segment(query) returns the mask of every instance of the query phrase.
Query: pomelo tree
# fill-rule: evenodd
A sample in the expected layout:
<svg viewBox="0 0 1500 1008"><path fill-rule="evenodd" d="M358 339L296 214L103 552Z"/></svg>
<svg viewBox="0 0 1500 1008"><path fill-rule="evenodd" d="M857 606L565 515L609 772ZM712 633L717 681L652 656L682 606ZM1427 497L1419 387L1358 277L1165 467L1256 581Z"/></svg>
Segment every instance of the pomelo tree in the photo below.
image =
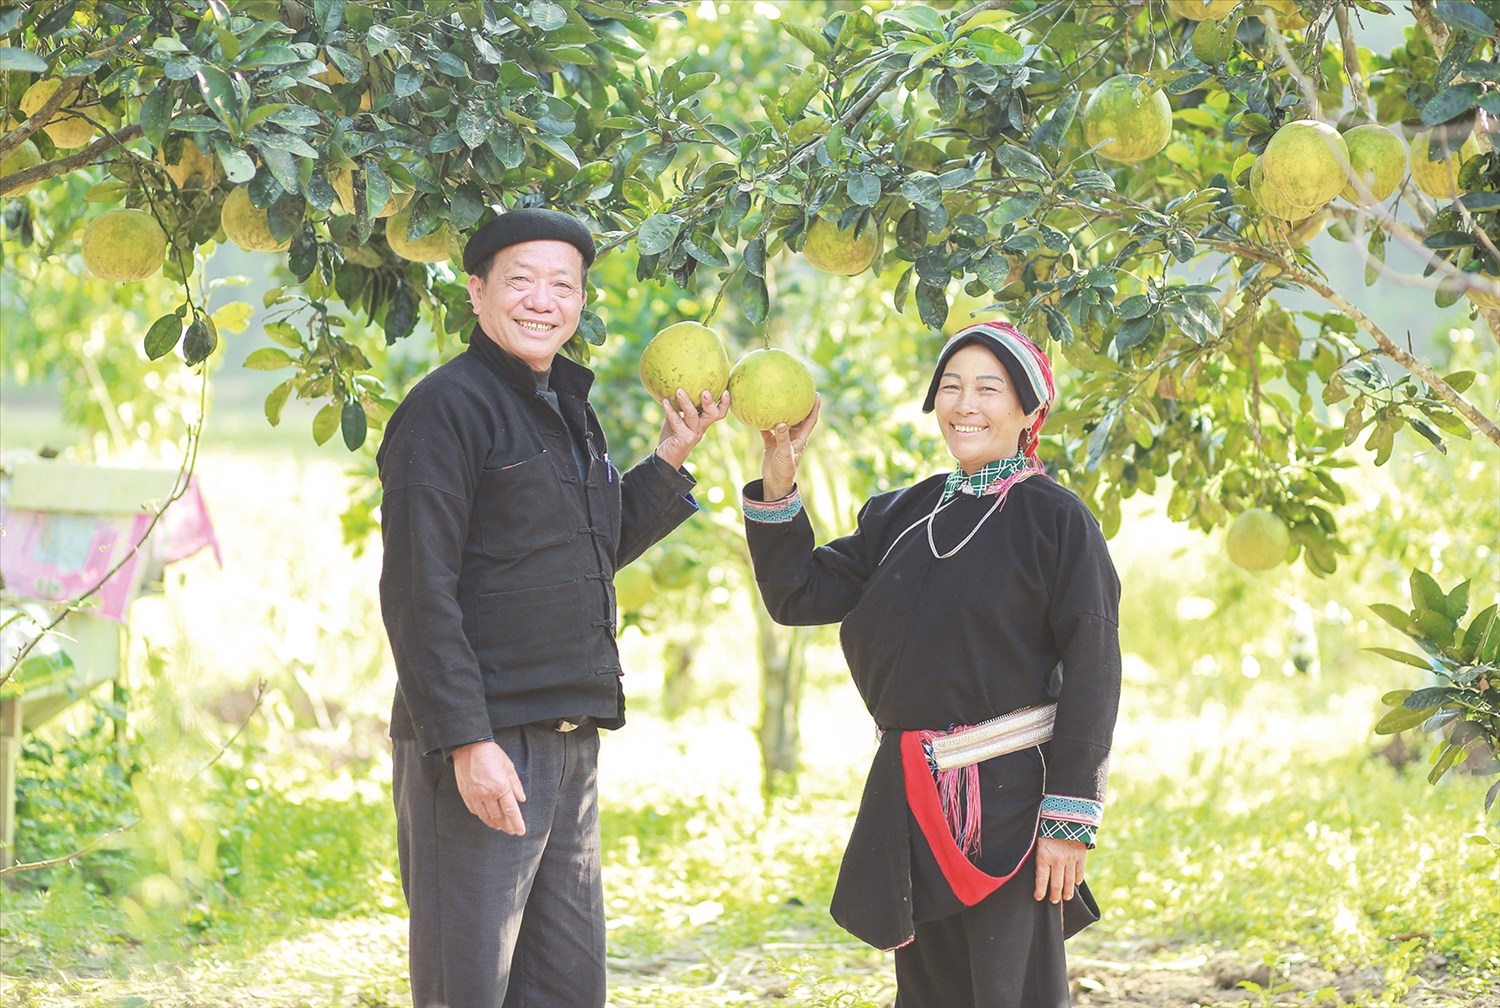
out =
<svg viewBox="0 0 1500 1008"><path fill-rule="evenodd" d="M55 255L87 224L73 204L27 194L85 181L85 201L150 213L167 238L164 275L183 284L183 301L140 333L146 355L200 365L217 345L215 324L190 282L200 252L225 239L284 255L286 282L268 298L274 347L256 351L246 366L291 373L265 403L273 424L292 395L320 403L312 435L359 448L397 402L374 366L382 346L423 333L422 355L449 355L473 322L452 256L458 234L503 208L543 203L589 220L608 256L626 258L638 283L663 284L759 333L776 317L793 252L837 274L861 268L869 292L906 318L921 355L976 308L1010 316L1061 360L1065 406L1049 423L1042 456L1114 532L1123 499L1171 480L1170 516L1209 531L1259 507L1288 527L1292 556L1325 574L1345 551L1331 507L1345 500L1337 475L1358 442L1383 464L1404 427L1435 446L1476 432L1500 446L1500 427L1465 397L1475 373L1439 374L1330 284L1302 244L1322 227L1361 250L1374 283L1391 242L1422 255L1426 276L1394 279L1432 288L1435 303L1500 304L1500 165L1487 129L1499 110L1495 0L1413 0L1413 19L1376 0L1087 4L1060 2L669 4L648 0L378 0L120 0L110 3L40 0L0 8L0 87L11 125L0 139L7 250L37 240ZM1372 187L1392 171L1390 140L1367 167L1342 136L1362 124L1383 124L1410 144L1407 178L1382 201ZM699 39L731 19L760 38L778 73ZM1403 20L1405 44L1377 53L1355 45L1362 20ZM1277 289L1312 291L1328 311L1296 317L1272 296ZM588 312L573 353L605 340L609 328ZM1356 198L1311 205L1348 187ZM1480 311L1493 334L1500 314Z"/></svg>

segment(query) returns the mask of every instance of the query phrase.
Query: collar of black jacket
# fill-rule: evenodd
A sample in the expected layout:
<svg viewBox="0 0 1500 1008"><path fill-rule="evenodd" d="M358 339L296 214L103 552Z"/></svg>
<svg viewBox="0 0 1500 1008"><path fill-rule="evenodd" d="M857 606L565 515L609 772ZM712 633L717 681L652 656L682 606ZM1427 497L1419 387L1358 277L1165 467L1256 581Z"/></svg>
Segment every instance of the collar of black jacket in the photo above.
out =
<svg viewBox="0 0 1500 1008"><path fill-rule="evenodd" d="M474 353L493 371L520 391L530 394L537 392L533 368L501 347L477 324L470 333L469 352ZM554 390L586 400L594 378L592 370L560 354L554 358L549 385Z"/></svg>

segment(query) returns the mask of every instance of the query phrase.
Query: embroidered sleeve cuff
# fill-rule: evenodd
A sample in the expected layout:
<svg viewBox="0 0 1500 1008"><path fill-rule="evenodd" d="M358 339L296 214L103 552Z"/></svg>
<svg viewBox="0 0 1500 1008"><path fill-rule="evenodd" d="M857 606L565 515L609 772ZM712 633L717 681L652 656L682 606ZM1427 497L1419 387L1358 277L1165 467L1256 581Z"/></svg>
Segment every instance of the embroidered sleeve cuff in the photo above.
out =
<svg viewBox="0 0 1500 1008"><path fill-rule="evenodd" d="M746 520L763 523L784 523L792 521L802 509L802 503L800 499L800 489L794 487L792 493L778 501L766 502L753 500L746 496L741 497Z"/></svg>
<svg viewBox="0 0 1500 1008"><path fill-rule="evenodd" d="M1082 842L1090 849L1094 849L1097 831L1096 827L1070 821L1054 819L1045 816L1040 820L1039 837L1072 840Z"/></svg>
<svg viewBox="0 0 1500 1008"><path fill-rule="evenodd" d="M1097 829L1102 822L1103 802L1076 797L1051 794L1044 794L1040 808L1042 818L1076 823Z"/></svg>

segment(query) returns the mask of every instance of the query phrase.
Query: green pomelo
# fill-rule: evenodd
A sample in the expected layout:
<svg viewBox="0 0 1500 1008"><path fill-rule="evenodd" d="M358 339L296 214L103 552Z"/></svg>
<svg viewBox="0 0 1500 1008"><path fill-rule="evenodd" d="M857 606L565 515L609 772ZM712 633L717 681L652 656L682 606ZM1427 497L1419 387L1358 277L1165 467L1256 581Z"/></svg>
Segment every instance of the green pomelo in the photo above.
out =
<svg viewBox="0 0 1500 1008"><path fill-rule="evenodd" d="M1172 130L1172 111L1165 93L1158 90L1140 101L1135 91L1144 78L1133 74L1121 74L1104 81L1090 96L1083 113L1084 135L1090 147L1112 140L1097 151L1099 155L1113 161L1134 164L1153 156L1165 147Z"/></svg>
<svg viewBox="0 0 1500 1008"><path fill-rule="evenodd" d="M227 237L245 251L284 251L290 246L291 240L277 241L270 231L267 212L252 205L246 185L241 185L232 190L223 205L221 212L221 224Z"/></svg>
<svg viewBox="0 0 1500 1008"><path fill-rule="evenodd" d="M1349 156L1351 178L1359 178L1370 192L1369 200L1362 200L1352 181L1346 183L1340 194L1343 199L1356 205L1385 201L1395 190L1405 173L1407 161L1406 145L1398 134L1386 127L1372 123L1355 127L1343 134Z"/></svg>
<svg viewBox="0 0 1500 1008"><path fill-rule="evenodd" d="M795 426L809 415L816 401L815 383L809 369L794 356L780 349L763 349L749 352L736 363L728 378L732 414L742 425L757 430L770 430L782 423Z"/></svg>
<svg viewBox="0 0 1500 1008"><path fill-rule="evenodd" d="M89 271L101 279L117 282L137 281L156 274L164 264L167 248L166 234L155 219L144 210L120 208L107 211L89 223L81 239L81 251L84 262Z"/></svg>
<svg viewBox="0 0 1500 1008"><path fill-rule="evenodd" d="M809 263L822 272L850 276L857 275L868 269L879 251L879 236L872 220L856 238L854 226L841 231L836 222L818 217L811 226L802 253Z"/></svg>
<svg viewBox="0 0 1500 1008"><path fill-rule="evenodd" d="M40 165L44 160L34 142L27 138L0 162L0 178ZM38 183L33 183L5 194L8 197L18 196L29 192L35 188Z"/></svg>
<svg viewBox="0 0 1500 1008"><path fill-rule="evenodd" d="M1167 7L1176 16L1195 21L1216 20L1224 18L1239 4L1240 0L1167 0Z"/></svg>
<svg viewBox="0 0 1500 1008"><path fill-rule="evenodd" d="M426 263L447 262L453 255L452 247L453 241L449 234L451 226L445 222L428 235L415 239L407 239L412 209L404 208L387 219L385 234L387 243L395 254L408 261Z"/></svg>
<svg viewBox="0 0 1500 1008"><path fill-rule="evenodd" d="M721 397L729 381L730 363L724 342L713 329L696 322L684 321L667 327L659 332L645 347L641 355L639 371L642 383L658 404L665 399L675 402L678 389L684 389L701 412L701 394L707 390L716 401Z"/></svg>
<svg viewBox="0 0 1500 1008"><path fill-rule="evenodd" d="M1340 194L1347 182L1349 166L1349 152L1342 136L1332 127L1318 120L1304 119L1285 124L1273 135L1260 159L1266 181L1286 201L1298 207L1320 207Z"/></svg>
<svg viewBox="0 0 1500 1008"><path fill-rule="evenodd" d="M1457 154L1450 153L1440 160L1429 160L1429 146L1432 134L1431 130L1418 133L1410 144L1408 162L1413 182L1425 194L1436 199L1452 199L1462 191L1458 184L1459 169L1465 161L1479 153L1478 142L1471 134L1463 143Z"/></svg>
<svg viewBox="0 0 1500 1008"><path fill-rule="evenodd" d="M1252 508L1242 513L1230 527L1227 538L1227 546L1230 560L1242 569L1253 572L1268 570L1285 560L1291 544L1289 531L1283 521L1271 511L1263 508Z"/></svg>
<svg viewBox="0 0 1500 1008"><path fill-rule="evenodd" d="M1252 166L1249 183L1250 191L1257 205L1266 215L1289 222L1301 221L1312 216L1318 208L1297 206L1280 195L1279 191L1269 184L1265 178L1263 164L1264 158L1258 158Z"/></svg>
<svg viewBox="0 0 1500 1008"><path fill-rule="evenodd" d="M650 568L642 563L638 562L615 572L613 580L615 591L617 612L637 612L653 598L655 589Z"/></svg>

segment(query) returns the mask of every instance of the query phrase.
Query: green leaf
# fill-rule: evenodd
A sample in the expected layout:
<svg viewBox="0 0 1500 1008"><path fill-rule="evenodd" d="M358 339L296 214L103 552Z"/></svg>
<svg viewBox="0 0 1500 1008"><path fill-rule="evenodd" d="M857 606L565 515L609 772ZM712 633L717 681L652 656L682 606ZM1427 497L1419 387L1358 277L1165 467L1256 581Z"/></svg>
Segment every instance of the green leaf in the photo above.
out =
<svg viewBox="0 0 1500 1008"><path fill-rule="evenodd" d="M340 426L344 442L349 451L354 451L361 447L367 437L368 423L364 407L356 397L351 397L345 401L340 412Z"/></svg>
<svg viewBox="0 0 1500 1008"><path fill-rule="evenodd" d="M863 206L873 206L879 201L881 194L881 184L879 179L874 173L864 170L858 170L851 173L846 183L846 190L851 200L856 203Z"/></svg>
<svg viewBox="0 0 1500 1008"><path fill-rule="evenodd" d="M1050 181L1050 174L1045 164L1033 154L1014 144L1008 142L995 151L995 159L1012 174L1027 181L1042 182Z"/></svg>
<svg viewBox="0 0 1500 1008"><path fill-rule="evenodd" d="M1465 580L1448 593L1445 603L1445 610L1449 618L1455 621L1461 620L1468 611L1471 580Z"/></svg>
<svg viewBox="0 0 1500 1008"><path fill-rule="evenodd" d="M321 445L327 442L339 427L341 422L341 410L338 404L330 402L320 409L314 418L312 425L312 433L316 444Z"/></svg>
<svg viewBox="0 0 1500 1008"><path fill-rule="evenodd" d="M785 21L779 21L780 26L790 35L817 56L820 60L827 61L832 55L832 45L822 33L815 29Z"/></svg>
<svg viewBox="0 0 1500 1008"><path fill-rule="evenodd" d="M680 232L683 220L671 214L656 214L644 221L640 227L637 238L639 252L643 255L656 255L670 248Z"/></svg>
<svg viewBox="0 0 1500 1008"><path fill-rule="evenodd" d="M1387 712L1376 724L1373 729L1376 734L1387 735L1417 727L1425 721L1436 709L1435 707L1421 710L1415 710L1404 707L1398 707Z"/></svg>
<svg viewBox="0 0 1500 1008"><path fill-rule="evenodd" d="M1496 27L1494 20L1472 3L1461 0L1439 0L1435 7L1438 17L1448 25L1482 37L1495 35Z"/></svg>
<svg viewBox="0 0 1500 1008"><path fill-rule="evenodd" d="M172 88L164 84L158 84L147 96L142 104L140 122L144 135L153 147L160 148L164 142L170 125L174 96Z"/></svg>
<svg viewBox="0 0 1500 1008"><path fill-rule="evenodd" d="M1369 608L1391 626L1404 634L1411 634L1413 627L1409 614L1395 606L1383 603L1370 604Z"/></svg>
<svg viewBox="0 0 1500 1008"><path fill-rule="evenodd" d="M1442 612L1426 609L1418 610L1414 623L1421 634L1444 648L1451 647L1455 639L1454 633L1455 629L1454 623Z"/></svg>
<svg viewBox="0 0 1500 1008"><path fill-rule="evenodd" d="M293 389L295 378L280 384L268 394L264 406L264 413L270 425L274 427L279 425L283 409Z"/></svg>
<svg viewBox="0 0 1500 1008"><path fill-rule="evenodd" d="M529 9L529 19L532 24L543 31L553 31L561 28L567 24L567 10L554 0L532 0Z"/></svg>
<svg viewBox="0 0 1500 1008"><path fill-rule="evenodd" d="M946 321L949 311L949 306L945 285L931 284L925 281L919 281L916 292L916 299L920 320L934 330L940 330Z"/></svg>
<svg viewBox="0 0 1500 1008"><path fill-rule="evenodd" d="M930 7L915 5L890 11L883 16L886 27L892 23L923 31L943 32L944 26L940 13Z"/></svg>
<svg viewBox="0 0 1500 1008"><path fill-rule="evenodd" d="M84 194L83 198L85 202L96 203L112 203L117 202L125 196L129 188L127 184L118 180L110 179L90 187Z"/></svg>
<svg viewBox="0 0 1500 1008"><path fill-rule="evenodd" d="M144 338L144 349L149 359L157 360L169 353L177 346L182 334L182 319L174 312L162 316L153 322Z"/></svg>
<svg viewBox="0 0 1500 1008"><path fill-rule="evenodd" d="M1428 784L1436 784L1441 777L1451 768L1458 759L1466 753L1468 748L1468 744L1456 744L1450 740L1446 749L1433 767L1428 776Z"/></svg>
<svg viewBox="0 0 1500 1008"><path fill-rule="evenodd" d="M1414 569L1409 579L1409 588L1414 608L1418 610L1426 609L1441 612L1446 612L1446 596L1436 581L1424 571Z"/></svg>
<svg viewBox="0 0 1500 1008"><path fill-rule="evenodd" d="M531 138L533 142L544 148L576 169L582 166L576 154L570 146L560 138L543 132L537 132Z"/></svg>
<svg viewBox="0 0 1500 1008"><path fill-rule="evenodd" d="M1055 148L1061 147L1069 129L1072 127L1082 95L1081 91L1075 90L1068 93L1059 103L1047 120L1039 127L1034 135L1034 143Z"/></svg>
<svg viewBox="0 0 1500 1008"><path fill-rule="evenodd" d="M1040 195L1023 194L1008 199L1001 203L993 215L993 221L997 227L1020 220L1029 216L1040 206L1042 199Z"/></svg>
<svg viewBox="0 0 1500 1008"><path fill-rule="evenodd" d="M247 357L242 366L250 369L266 371L275 370L295 365L298 361L283 350L272 347L256 349Z"/></svg>
<svg viewBox="0 0 1500 1008"><path fill-rule="evenodd" d="M46 72L49 64L39 56L26 50L12 47L0 47L0 71L13 71L21 73L32 73L41 74Z"/></svg>
<svg viewBox="0 0 1500 1008"><path fill-rule="evenodd" d="M218 346L218 336L210 320L203 316L198 316L187 328L182 341L184 359L188 365L195 366L208 358Z"/></svg>
<svg viewBox="0 0 1500 1008"><path fill-rule="evenodd" d="M746 320L753 325L759 325L765 321L769 313L769 296L767 287L763 278L747 271L741 277L736 289L736 300Z"/></svg>
<svg viewBox="0 0 1500 1008"><path fill-rule="evenodd" d="M1003 66L1019 62L1024 54L1024 49L1020 42L1010 35L995 28L981 27L967 36L966 42L977 57L985 63L994 66Z"/></svg>
<svg viewBox="0 0 1500 1008"><path fill-rule="evenodd" d="M1426 125L1436 125L1447 121L1473 108L1483 92L1483 86L1476 82L1465 82L1448 87L1436 95L1423 107L1421 119Z"/></svg>
<svg viewBox="0 0 1500 1008"><path fill-rule="evenodd" d="M1385 256L1386 238L1386 232L1380 227L1372 229L1368 240L1367 249L1369 257L1366 264L1364 277L1366 286L1371 286L1378 280L1381 274Z"/></svg>
<svg viewBox="0 0 1500 1008"><path fill-rule="evenodd" d="M1372 652L1396 661L1401 662L1428 671L1432 671L1431 664L1426 659L1406 652L1380 647L1367 647L1360 650ZM1383 698L1383 702L1390 704L1401 702Z"/></svg>
<svg viewBox="0 0 1500 1008"><path fill-rule="evenodd" d="M1444 376L1443 380L1458 393L1463 393L1472 385L1476 377L1476 373L1471 370L1462 370Z"/></svg>

